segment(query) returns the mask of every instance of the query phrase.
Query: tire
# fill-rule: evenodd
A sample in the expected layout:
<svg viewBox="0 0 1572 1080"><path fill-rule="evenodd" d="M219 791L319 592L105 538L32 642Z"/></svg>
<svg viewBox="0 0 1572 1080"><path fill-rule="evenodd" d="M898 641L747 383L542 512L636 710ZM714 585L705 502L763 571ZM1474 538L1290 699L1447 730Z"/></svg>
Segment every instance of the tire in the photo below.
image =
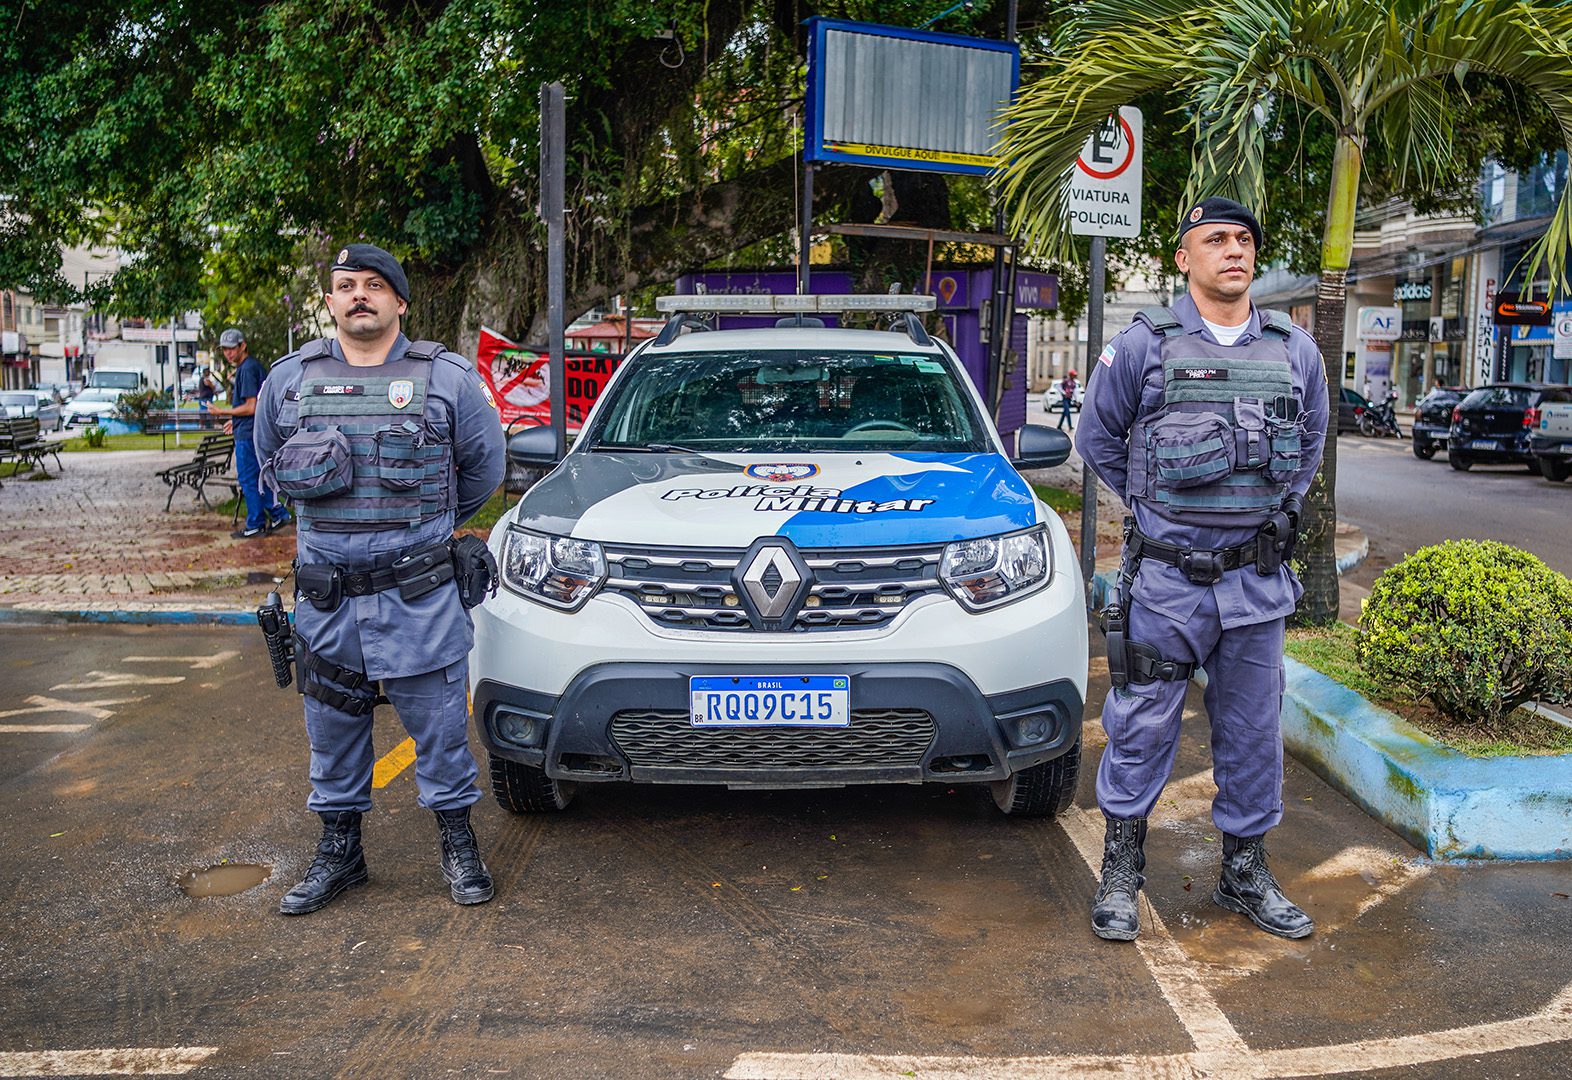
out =
<svg viewBox="0 0 1572 1080"><path fill-rule="evenodd" d="M1367 437L1374 437L1378 434L1377 426L1373 418L1367 413L1360 416L1358 426L1360 434Z"/></svg>
<svg viewBox="0 0 1572 1080"><path fill-rule="evenodd" d="M1558 483L1563 482L1572 474L1572 465L1566 462L1550 459L1540 458L1541 476L1549 481Z"/></svg>
<svg viewBox="0 0 1572 1080"><path fill-rule="evenodd" d="M1436 452L1435 446L1427 441L1422 442L1416 438L1412 445L1413 452L1416 458L1423 460L1429 460L1433 458Z"/></svg>
<svg viewBox="0 0 1572 1080"><path fill-rule="evenodd" d="M995 805L1007 816L1028 818L1058 816L1072 804L1076 791L1081 752L1080 737L1064 755L1015 773L1005 780L994 782L989 785Z"/></svg>
<svg viewBox="0 0 1572 1080"><path fill-rule="evenodd" d="M1542 475L1542 469L1540 460L1535 457L1531 457L1527 463L1527 467L1530 474L1536 476Z"/></svg>
<svg viewBox="0 0 1572 1080"><path fill-rule="evenodd" d="M543 768L522 764L490 753L489 762L492 792L501 806L513 814L552 813L565 809L573 798L577 785L572 782L555 780L547 775Z"/></svg>
<svg viewBox="0 0 1572 1080"><path fill-rule="evenodd" d="M1454 451L1449 451L1448 461L1450 465L1454 470L1467 472L1473 465L1472 460Z"/></svg>

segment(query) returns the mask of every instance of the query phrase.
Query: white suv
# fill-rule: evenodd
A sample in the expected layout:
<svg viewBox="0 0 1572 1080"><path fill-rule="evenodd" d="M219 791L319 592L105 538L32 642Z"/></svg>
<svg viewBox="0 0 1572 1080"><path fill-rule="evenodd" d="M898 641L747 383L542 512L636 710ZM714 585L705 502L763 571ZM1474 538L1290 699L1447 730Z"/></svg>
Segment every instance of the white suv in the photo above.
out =
<svg viewBox="0 0 1572 1080"><path fill-rule="evenodd" d="M987 784L1000 810L1017 815L1054 815L1070 805L1078 771L1089 644L1082 581L1065 527L1015 470L1058 465L1069 453L1066 436L1044 427L1023 428L1013 465L957 355L906 314L898 332L817 328L798 319L771 329L707 331L687 307L816 305L824 311L932 303L922 297L680 297L661 300L676 317L621 365L569 454L496 526L489 540L502 572L502 590L474 612L473 708L499 802L517 813L562 809L579 782L622 781L774 788L922 782ZM522 467L553 464L556 433L539 427L513 438L509 455Z"/></svg>

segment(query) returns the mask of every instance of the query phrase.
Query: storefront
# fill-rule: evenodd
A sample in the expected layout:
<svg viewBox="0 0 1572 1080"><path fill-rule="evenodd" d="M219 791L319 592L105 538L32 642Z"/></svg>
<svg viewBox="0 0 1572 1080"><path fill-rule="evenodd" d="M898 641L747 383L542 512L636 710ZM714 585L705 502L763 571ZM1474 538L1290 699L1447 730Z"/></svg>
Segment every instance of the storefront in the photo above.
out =
<svg viewBox="0 0 1572 1080"><path fill-rule="evenodd" d="M1394 279L1393 304L1402 310L1401 337L1395 345L1391 377L1401 406L1411 406L1433 387L1462 385L1466 359L1466 339L1465 298L1467 294L1467 259L1459 256Z"/></svg>

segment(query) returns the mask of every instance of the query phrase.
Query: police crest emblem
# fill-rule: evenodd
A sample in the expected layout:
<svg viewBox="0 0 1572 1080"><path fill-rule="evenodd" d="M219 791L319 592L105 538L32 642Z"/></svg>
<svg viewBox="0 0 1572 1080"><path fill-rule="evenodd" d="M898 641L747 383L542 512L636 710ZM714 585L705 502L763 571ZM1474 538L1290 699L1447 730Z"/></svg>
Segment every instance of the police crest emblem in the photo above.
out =
<svg viewBox="0 0 1572 1080"><path fill-rule="evenodd" d="M819 473L819 466L809 463L766 463L748 466L745 471L748 476L777 483L783 483L807 479Z"/></svg>
<svg viewBox="0 0 1572 1080"><path fill-rule="evenodd" d="M414 388L413 380L395 380L389 383L388 392L388 400L395 409L402 409L408 405L413 398Z"/></svg>

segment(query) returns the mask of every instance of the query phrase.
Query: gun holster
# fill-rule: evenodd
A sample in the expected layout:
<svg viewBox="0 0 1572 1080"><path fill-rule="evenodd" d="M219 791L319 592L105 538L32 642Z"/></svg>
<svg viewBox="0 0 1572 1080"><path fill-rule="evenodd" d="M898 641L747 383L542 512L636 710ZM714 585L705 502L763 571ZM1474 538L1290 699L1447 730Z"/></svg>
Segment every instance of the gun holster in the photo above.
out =
<svg viewBox="0 0 1572 1080"><path fill-rule="evenodd" d="M1281 509L1271 514L1257 532L1255 569L1260 576L1272 576L1278 573L1282 565L1292 559L1297 544L1298 528L1303 501L1298 494L1290 494L1285 500Z"/></svg>
<svg viewBox="0 0 1572 1080"><path fill-rule="evenodd" d="M1101 627L1106 639L1108 664L1111 684L1114 688L1123 689L1129 684L1129 675L1126 661L1128 624L1126 611L1122 604L1116 601L1104 607L1100 613Z"/></svg>
<svg viewBox="0 0 1572 1080"><path fill-rule="evenodd" d="M465 535L454 540L452 546L452 576L456 578L461 602L466 609L472 609L497 592L500 576L495 559L484 540L471 535Z"/></svg>

